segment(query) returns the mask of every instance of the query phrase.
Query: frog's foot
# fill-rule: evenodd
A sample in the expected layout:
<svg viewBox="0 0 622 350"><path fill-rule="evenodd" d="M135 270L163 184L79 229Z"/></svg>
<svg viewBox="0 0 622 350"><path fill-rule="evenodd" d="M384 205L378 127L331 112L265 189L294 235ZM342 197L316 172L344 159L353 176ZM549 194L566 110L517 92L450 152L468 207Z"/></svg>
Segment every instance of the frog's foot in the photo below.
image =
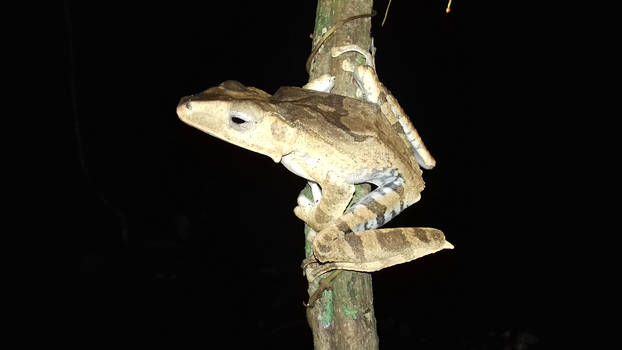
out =
<svg viewBox="0 0 622 350"><path fill-rule="evenodd" d="M297 199L298 206L294 210L295 215L310 226L313 227L318 227L315 223L315 213L322 197L320 188L318 184L314 182L308 182L309 186L311 189L311 193L312 197L311 199L306 196L305 193L306 188L301 191Z"/></svg>
<svg viewBox="0 0 622 350"><path fill-rule="evenodd" d="M334 57L340 56L341 54L354 51L360 54L364 57L367 66L374 67L374 58L371 52L364 49L357 45L353 45L348 45L337 47L333 47L331 50L331 56Z"/></svg>
<svg viewBox="0 0 622 350"><path fill-rule="evenodd" d="M318 91L325 92L329 93L334 86L335 82L335 76L331 76L330 74L323 74L318 77L308 82L303 88Z"/></svg>
<svg viewBox="0 0 622 350"><path fill-rule="evenodd" d="M320 263L313 257L309 258L304 258L301 264L301 268L303 269L303 275L307 275L307 268L308 268L312 265L317 265Z"/></svg>
<svg viewBox="0 0 622 350"><path fill-rule="evenodd" d="M322 295L325 290L331 289L333 279L343 270L336 270L329 275L325 278L323 278L319 281L318 286L314 293L310 296L308 304L303 303L305 307L311 308L314 307L315 303ZM304 265L304 260L303 263Z"/></svg>
<svg viewBox="0 0 622 350"><path fill-rule="evenodd" d="M323 263L313 257L311 258L307 258L302 261L301 266L303 270L303 275L305 275L309 283L313 282L315 279L328 272L339 269L338 264L333 262L329 262Z"/></svg>
<svg viewBox="0 0 622 350"><path fill-rule="evenodd" d="M383 89L375 70L375 64L373 55L367 50L365 50L356 45L347 45L345 46L335 47L331 49L331 53L334 58L344 53L352 51L356 52L364 56L365 60L365 64L360 64L352 60L343 60L341 68L345 71L352 72L358 88L356 92L356 98L362 98L372 103L377 104L379 103L379 97L381 94ZM375 52L375 48L371 47Z"/></svg>

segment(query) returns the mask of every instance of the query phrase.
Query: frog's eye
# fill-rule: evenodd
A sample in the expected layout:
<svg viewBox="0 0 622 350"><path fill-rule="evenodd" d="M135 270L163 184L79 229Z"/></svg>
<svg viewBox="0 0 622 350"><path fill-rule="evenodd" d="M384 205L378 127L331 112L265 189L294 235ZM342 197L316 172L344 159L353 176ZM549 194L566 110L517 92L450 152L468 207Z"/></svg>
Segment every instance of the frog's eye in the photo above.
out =
<svg viewBox="0 0 622 350"><path fill-rule="evenodd" d="M229 116L229 123L232 128L239 131L245 131L251 129L255 124L254 119L250 116L246 114L236 111L232 111Z"/></svg>
<svg viewBox="0 0 622 350"><path fill-rule="evenodd" d="M238 117L239 116L232 115L231 118L232 123L239 125L244 123L247 122L247 121L243 119Z"/></svg>

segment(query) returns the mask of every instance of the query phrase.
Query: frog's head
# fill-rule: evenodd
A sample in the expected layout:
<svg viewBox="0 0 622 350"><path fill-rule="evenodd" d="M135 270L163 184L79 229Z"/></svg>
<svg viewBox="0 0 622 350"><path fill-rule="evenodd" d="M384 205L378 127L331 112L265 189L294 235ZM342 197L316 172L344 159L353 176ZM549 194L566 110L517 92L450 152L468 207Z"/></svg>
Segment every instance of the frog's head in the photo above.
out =
<svg viewBox="0 0 622 350"><path fill-rule="evenodd" d="M273 105L269 101L270 95L264 91L251 87L247 87L236 81L226 81L218 86L209 89L201 93L182 98L177 107L177 114L182 121L211 135L243 148L269 156L276 162L280 161L281 157L290 152L289 147L296 132L281 119Z"/></svg>

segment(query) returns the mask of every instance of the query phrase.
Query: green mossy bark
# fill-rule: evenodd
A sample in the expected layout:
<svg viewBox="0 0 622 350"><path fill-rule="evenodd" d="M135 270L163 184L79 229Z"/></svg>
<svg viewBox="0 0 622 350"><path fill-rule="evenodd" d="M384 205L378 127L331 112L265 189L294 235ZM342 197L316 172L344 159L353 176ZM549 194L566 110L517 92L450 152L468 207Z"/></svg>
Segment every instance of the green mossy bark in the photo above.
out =
<svg viewBox="0 0 622 350"><path fill-rule="evenodd" d="M340 349L358 349L365 350L378 349L378 341L373 304L372 282L370 273L343 271L332 282L332 289L325 291L314 307L307 309L307 318L313 333L315 350ZM336 77L332 93L355 97L356 86L351 74L340 69L343 59L357 59L357 53L348 53L335 58L330 57L330 47L355 44L361 47L369 47L371 42L371 18L363 18L348 22L331 35L315 56L310 71L310 80L322 74L328 73ZM325 31L330 29L336 21L358 15L372 13L373 0L318 0L314 33L314 46ZM311 229L305 226L305 252L307 257L313 256L310 243L314 235ZM353 202L369 192L369 186L356 186ZM318 279L308 285L310 295L318 288ZM307 185L305 195L311 199L311 192Z"/></svg>

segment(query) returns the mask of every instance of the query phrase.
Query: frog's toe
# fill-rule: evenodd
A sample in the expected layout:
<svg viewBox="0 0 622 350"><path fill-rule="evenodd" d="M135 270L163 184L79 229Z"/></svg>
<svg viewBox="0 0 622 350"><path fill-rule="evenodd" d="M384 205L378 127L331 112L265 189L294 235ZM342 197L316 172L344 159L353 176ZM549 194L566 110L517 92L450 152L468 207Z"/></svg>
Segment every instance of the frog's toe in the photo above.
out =
<svg viewBox="0 0 622 350"><path fill-rule="evenodd" d="M311 225L312 219L312 208L309 204L309 206L298 205L300 206L295 207L294 210L295 215L300 219L306 223L310 225Z"/></svg>

